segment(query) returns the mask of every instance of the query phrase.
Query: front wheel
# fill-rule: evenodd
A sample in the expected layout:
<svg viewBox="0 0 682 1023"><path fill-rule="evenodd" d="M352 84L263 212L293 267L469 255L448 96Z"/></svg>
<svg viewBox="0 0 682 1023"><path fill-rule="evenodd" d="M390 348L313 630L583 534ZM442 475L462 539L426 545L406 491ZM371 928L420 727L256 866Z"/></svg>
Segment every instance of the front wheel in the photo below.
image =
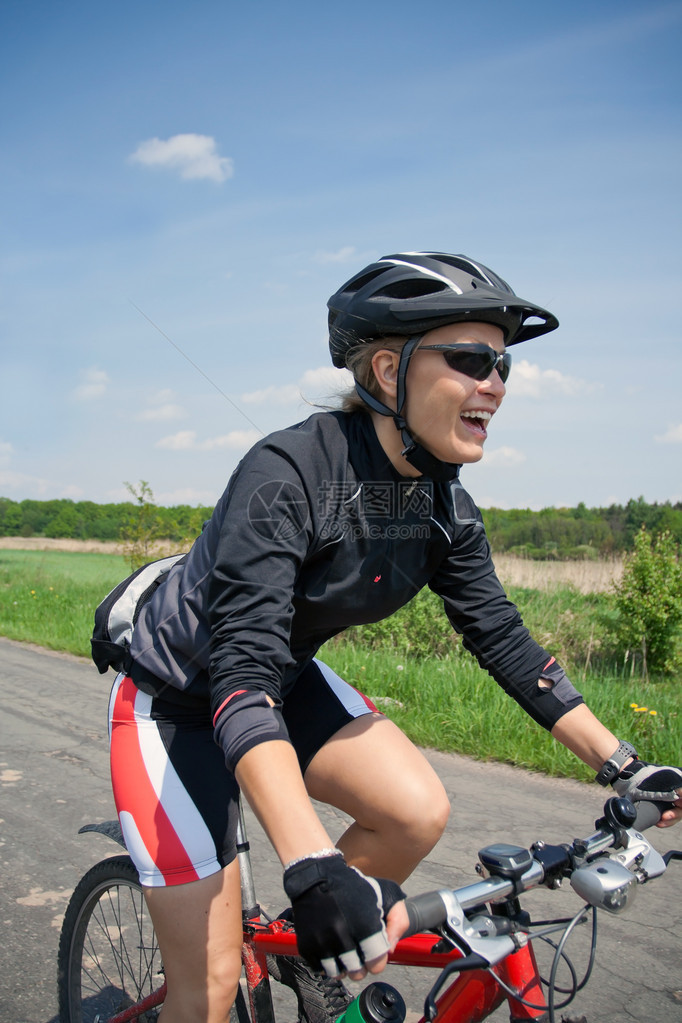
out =
<svg viewBox="0 0 682 1023"><path fill-rule="evenodd" d="M74 891L67 908L61 931L58 956L58 991L60 1023L100 1023L149 995L163 984L163 968L157 941L136 870L129 856L117 856L98 863L85 874ZM157 1018L159 1009L151 1009L139 1017L140 1023L153 1023Z"/></svg>

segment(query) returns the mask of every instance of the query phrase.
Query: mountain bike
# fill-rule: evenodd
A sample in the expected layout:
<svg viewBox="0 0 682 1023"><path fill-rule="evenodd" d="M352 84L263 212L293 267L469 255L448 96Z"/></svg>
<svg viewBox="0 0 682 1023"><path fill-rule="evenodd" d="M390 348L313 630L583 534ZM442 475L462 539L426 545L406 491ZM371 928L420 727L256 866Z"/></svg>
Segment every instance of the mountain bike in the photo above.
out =
<svg viewBox="0 0 682 1023"><path fill-rule="evenodd" d="M426 993L421 1023L479 1023L507 1000L511 1023L533 1020L554 1023L588 981L596 956L598 910L617 915L628 907L638 886L662 875L671 859L682 858L682 852L658 853L641 833L659 819L662 804L640 803L636 807L626 799L611 796L589 837L558 845L538 841L528 849L501 841L480 850L476 882L456 889L445 888L410 897L406 902L411 927L389 958L389 963L415 968L438 968L438 977ZM137 873L128 855L118 855L97 863L80 880L68 905L61 932L58 957L59 1012L63 1023L154 1023L165 996L163 966ZM298 956L294 924L285 916L269 920L257 904L244 817L240 812L238 847L243 909L243 977L233 1011L233 1023L276 1023L272 992L281 984L295 994L299 1023L333 1023L344 1013L350 997L341 982L313 973ZM557 889L565 879L581 900L581 906L571 917L533 922L521 905L521 895L535 888ZM363 993L379 996L379 1020L400 1020L401 995L383 982L374 982ZM588 961L580 980L566 949L568 940L583 923L591 927ZM84 826L79 831L103 833L125 848L118 820ZM543 977L535 953L540 941L550 949L549 973Z"/></svg>

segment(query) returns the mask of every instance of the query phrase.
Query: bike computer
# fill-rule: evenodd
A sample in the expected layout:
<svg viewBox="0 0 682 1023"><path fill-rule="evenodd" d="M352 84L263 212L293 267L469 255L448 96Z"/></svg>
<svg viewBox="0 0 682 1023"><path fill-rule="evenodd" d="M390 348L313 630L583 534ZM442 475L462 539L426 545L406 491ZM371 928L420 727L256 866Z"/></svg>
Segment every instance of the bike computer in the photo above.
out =
<svg viewBox="0 0 682 1023"><path fill-rule="evenodd" d="M500 877L514 881L518 881L531 866L533 861L530 851L521 847L504 843L497 843L481 849L478 854L479 860L490 875Z"/></svg>

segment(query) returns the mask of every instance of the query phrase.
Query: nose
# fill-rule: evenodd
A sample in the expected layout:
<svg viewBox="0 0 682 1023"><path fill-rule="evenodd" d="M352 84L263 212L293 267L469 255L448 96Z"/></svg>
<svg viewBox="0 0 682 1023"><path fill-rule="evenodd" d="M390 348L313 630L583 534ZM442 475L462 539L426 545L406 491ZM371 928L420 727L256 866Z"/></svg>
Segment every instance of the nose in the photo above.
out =
<svg viewBox="0 0 682 1023"><path fill-rule="evenodd" d="M489 377L479 383L479 389L487 394L493 394L499 405L506 393L506 387L497 369L494 369Z"/></svg>

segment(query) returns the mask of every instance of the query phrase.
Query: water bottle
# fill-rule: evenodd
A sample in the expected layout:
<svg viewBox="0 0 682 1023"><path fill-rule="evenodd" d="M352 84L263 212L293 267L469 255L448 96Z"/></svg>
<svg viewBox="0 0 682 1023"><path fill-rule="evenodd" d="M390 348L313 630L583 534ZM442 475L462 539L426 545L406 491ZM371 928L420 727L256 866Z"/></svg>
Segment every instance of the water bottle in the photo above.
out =
<svg viewBox="0 0 682 1023"><path fill-rule="evenodd" d="M406 1006L404 1000L399 992L389 984L382 982L374 982L363 989L359 996L349 1004L337 1023L404 1023L406 1012Z"/></svg>

